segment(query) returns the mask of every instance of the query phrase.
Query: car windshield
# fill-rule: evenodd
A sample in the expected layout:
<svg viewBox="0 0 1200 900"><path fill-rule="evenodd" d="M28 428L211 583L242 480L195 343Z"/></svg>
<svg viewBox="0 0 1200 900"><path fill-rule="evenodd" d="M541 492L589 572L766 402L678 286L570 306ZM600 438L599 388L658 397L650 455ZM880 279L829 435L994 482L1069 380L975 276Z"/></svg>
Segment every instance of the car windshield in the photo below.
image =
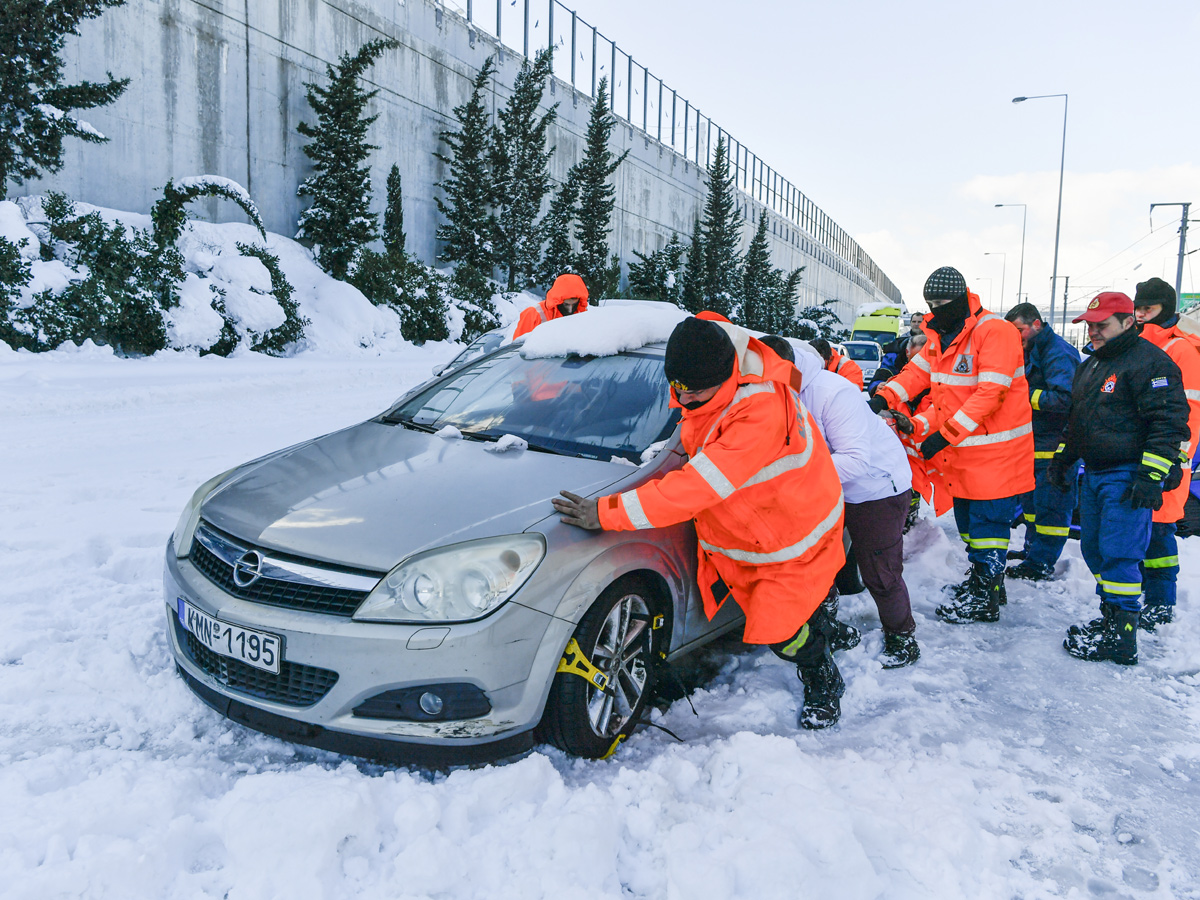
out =
<svg viewBox="0 0 1200 900"><path fill-rule="evenodd" d="M845 347L850 358L857 361L878 361L880 358L880 349L878 345L862 343L860 344L846 344Z"/></svg>
<svg viewBox="0 0 1200 900"><path fill-rule="evenodd" d="M445 366L445 371L460 367L470 361L481 357L491 352L500 346L506 340L506 332L502 329L497 329L486 333L475 339Z"/></svg>
<svg viewBox="0 0 1200 900"><path fill-rule="evenodd" d="M668 437L679 419L679 410L668 407L669 393L661 355L643 351L628 352L614 356L523 359L518 346L513 346L470 364L397 405L382 420L433 432L452 425L470 439L496 440L508 433L527 440L531 448L569 455L608 460L615 456L636 462L651 445Z"/></svg>
<svg viewBox="0 0 1200 900"><path fill-rule="evenodd" d="M878 331L856 329L852 336L853 340L865 340L873 341L881 345L894 340L897 336L896 332Z"/></svg>

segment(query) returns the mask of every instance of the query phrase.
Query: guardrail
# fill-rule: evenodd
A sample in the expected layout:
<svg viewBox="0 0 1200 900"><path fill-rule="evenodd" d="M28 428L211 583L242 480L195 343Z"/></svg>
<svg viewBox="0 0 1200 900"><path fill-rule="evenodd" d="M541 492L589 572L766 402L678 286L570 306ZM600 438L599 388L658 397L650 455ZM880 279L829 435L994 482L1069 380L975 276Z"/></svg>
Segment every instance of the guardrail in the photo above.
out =
<svg viewBox="0 0 1200 900"><path fill-rule="evenodd" d="M787 179L764 163L758 156L618 46L558 0L495 0L494 7L491 0L441 0L443 8L463 16L469 24L526 57L548 46L569 50L569 68L559 52L554 55L555 76L594 99L600 78L609 76L612 112L645 135L699 166L709 167L718 139L724 137L735 182L742 192L808 234L815 242L859 270L878 290L892 301L901 302L900 291L851 237Z"/></svg>

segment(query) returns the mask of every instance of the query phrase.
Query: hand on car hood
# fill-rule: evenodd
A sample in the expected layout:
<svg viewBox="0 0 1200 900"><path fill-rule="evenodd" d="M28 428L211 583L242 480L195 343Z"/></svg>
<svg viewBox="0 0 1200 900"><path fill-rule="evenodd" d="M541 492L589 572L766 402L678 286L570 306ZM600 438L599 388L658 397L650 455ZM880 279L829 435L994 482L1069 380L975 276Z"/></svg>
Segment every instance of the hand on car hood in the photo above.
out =
<svg viewBox="0 0 1200 900"><path fill-rule="evenodd" d="M627 466L526 450L499 454L485 452L486 443L449 439L371 421L295 447L231 479L204 502L201 517L231 535L259 545L314 560L386 572L405 557L420 550L493 535L519 533L551 514L550 499L564 488L586 496L630 474Z"/></svg>

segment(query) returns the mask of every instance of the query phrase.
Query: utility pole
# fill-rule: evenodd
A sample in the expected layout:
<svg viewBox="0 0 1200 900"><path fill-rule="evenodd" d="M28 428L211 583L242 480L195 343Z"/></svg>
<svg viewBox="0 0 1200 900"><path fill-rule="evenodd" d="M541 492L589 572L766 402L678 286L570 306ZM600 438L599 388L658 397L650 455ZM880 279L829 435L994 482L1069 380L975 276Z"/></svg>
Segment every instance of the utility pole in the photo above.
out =
<svg viewBox="0 0 1200 900"><path fill-rule="evenodd" d="M1067 320L1068 290L1069 291L1069 276L1064 276L1064 287L1063 304L1062 317L1061 334L1065 334L1066 330Z"/></svg>
<svg viewBox="0 0 1200 900"><path fill-rule="evenodd" d="M1152 227L1152 210L1158 206L1178 206L1182 207L1180 231L1180 241L1178 255L1177 271L1175 283L1176 297L1180 295L1182 284L1182 276L1185 252L1190 202L1176 202L1172 203L1155 203L1150 205L1151 221Z"/></svg>

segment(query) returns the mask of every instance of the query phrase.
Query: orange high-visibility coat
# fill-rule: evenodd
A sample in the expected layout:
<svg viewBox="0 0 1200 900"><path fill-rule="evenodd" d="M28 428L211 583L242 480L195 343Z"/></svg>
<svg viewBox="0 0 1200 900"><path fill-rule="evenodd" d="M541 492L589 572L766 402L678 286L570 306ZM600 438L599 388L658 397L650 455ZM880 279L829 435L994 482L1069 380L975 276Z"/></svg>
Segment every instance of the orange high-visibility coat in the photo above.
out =
<svg viewBox="0 0 1200 900"><path fill-rule="evenodd" d="M1153 521L1160 523L1174 523L1183 517L1183 510L1189 493L1191 478L1190 461L1200 447L1200 348L1196 345L1200 340L1200 335L1192 334L1179 326L1186 321L1180 317L1179 323L1169 328L1148 324L1142 327L1142 336L1164 351L1181 370L1184 388L1189 404L1188 424L1190 435L1190 441L1186 448L1182 448L1183 481L1175 490L1164 493L1163 507L1153 513Z"/></svg>
<svg viewBox="0 0 1200 900"><path fill-rule="evenodd" d="M925 460L919 449L919 444L912 435L905 434L896 429L897 435L906 452L911 471L913 488L925 501L933 507L936 516L940 516L949 511L953 505L940 464L941 454L930 460ZM933 403L927 394L915 411L915 415L920 415L927 421L926 414Z"/></svg>
<svg viewBox="0 0 1200 900"><path fill-rule="evenodd" d="M950 495L956 498L983 500L1006 498L1035 489L1032 417L1020 334L1012 324L982 308L976 294L969 294L970 312L960 332L944 350L939 334L926 325L921 326L929 341L897 376L879 388L877 394L885 398L891 408L905 412L904 403L929 388L930 409L913 417L916 430L912 439L918 444L938 432L951 444L934 458L940 464Z"/></svg>
<svg viewBox="0 0 1200 900"><path fill-rule="evenodd" d="M826 369L841 375L855 385L861 391L864 386L863 371L855 361L838 353L836 349L831 349L831 358L825 365Z"/></svg>
<svg viewBox="0 0 1200 900"><path fill-rule="evenodd" d="M719 322L733 340L738 354L734 374L705 406L682 412L682 441L690 461L681 468L638 488L599 499L599 519L605 531L659 528L694 519L698 540L699 562L697 578L707 617L712 618L730 593L746 613L745 642L776 643L795 636L825 597L845 560L842 541L844 503L840 482L828 449L810 414L793 393L800 388L800 373L739 327ZM671 404L680 405L672 389Z"/></svg>
<svg viewBox="0 0 1200 900"><path fill-rule="evenodd" d="M576 314L584 312L588 309L588 292L585 284L579 275L569 273L558 276L544 300L523 310L519 318L517 327L514 333L514 340L532 331L541 324L552 319L563 317L560 306L564 299L579 298Z"/></svg>

